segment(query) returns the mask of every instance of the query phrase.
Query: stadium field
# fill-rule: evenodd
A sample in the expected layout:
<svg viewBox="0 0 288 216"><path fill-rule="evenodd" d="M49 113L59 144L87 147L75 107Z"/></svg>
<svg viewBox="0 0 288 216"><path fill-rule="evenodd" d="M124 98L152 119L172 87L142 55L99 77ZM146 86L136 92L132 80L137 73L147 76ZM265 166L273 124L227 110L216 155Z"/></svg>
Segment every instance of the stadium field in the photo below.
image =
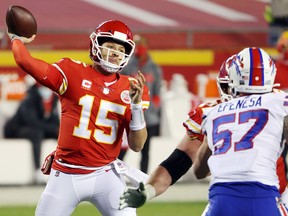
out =
<svg viewBox="0 0 288 216"><path fill-rule="evenodd" d="M151 202L138 209L138 216L173 216L177 215L182 216L200 216L206 206L207 202ZM8 206L6 207L0 207L0 216L29 216L34 215L35 206ZM97 211L95 207L89 204L84 203L78 206L73 213L72 216L101 216L101 214Z"/></svg>

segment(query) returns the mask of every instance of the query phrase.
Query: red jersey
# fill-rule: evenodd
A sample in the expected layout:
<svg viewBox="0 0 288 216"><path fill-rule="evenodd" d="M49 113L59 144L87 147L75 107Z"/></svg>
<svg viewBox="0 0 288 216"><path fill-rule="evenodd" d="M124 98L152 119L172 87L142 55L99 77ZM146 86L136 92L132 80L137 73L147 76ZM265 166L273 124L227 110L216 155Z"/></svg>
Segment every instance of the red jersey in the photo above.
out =
<svg viewBox="0 0 288 216"><path fill-rule="evenodd" d="M280 85L281 86L277 88L279 88L286 91L288 90L288 81L287 77L288 73L288 61L280 60L279 60L275 62L275 63L277 70L276 76L275 78L275 82L273 83L279 83Z"/></svg>
<svg viewBox="0 0 288 216"><path fill-rule="evenodd" d="M203 112L204 109L208 109L215 106L220 103L221 103L221 100L220 99L213 102L203 103L198 106L194 109L189 112L188 117L184 123L183 124L184 127L186 128L187 134L188 135L190 139L197 139L201 141L202 143L204 136L201 131L202 118Z"/></svg>
<svg viewBox="0 0 288 216"><path fill-rule="evenodd" d="M56 162L53 163L52 167L63 172L70 173L88 173L94 171L89 169L70 168L62 164L80 167L99 167L108 164L116 159L120 151L124 127L129 134L129 124L131 119L130 100L129 94L130 84L130 80L137 82L134 78L116 73L110 74L110 76L103 75L90 65L86 64L66 58L52 65L44 61L32 57L22 42L16 39L12 41L12 49L16 63L39 83L58 93L60 100L62 109L59 135L55 158ZM147 86L144 86L144 91L142 97L143 110L149 108L149 92Z"/></svg>
<svg viewBox="0 0 288 216"><path fill-rule="evenodd" d="M59 162L53 163L53 168L63 172L74 173L87 173L92 171L80 169L71 168L61 165L61 163L77 166L92 167L99 167L108 164L116 159L119 154L121 147L123 132L125 128L128 132L131 116L129 92L131 79L136 80L132 78L118 73L117 72L115 80L105 84L108 78L96 71L92 66L66 58L53 65L50 69L49 75L54 76L53 73L61 73L63 78L62 82L58 91L62 109L60 129L55 159ZM148 88L145 86L142 98L143 109L148 108L149 104L149 99ZM52 86L59 86L59 84L55 84ZM53 78L49 80L57 80Z"/></svg>

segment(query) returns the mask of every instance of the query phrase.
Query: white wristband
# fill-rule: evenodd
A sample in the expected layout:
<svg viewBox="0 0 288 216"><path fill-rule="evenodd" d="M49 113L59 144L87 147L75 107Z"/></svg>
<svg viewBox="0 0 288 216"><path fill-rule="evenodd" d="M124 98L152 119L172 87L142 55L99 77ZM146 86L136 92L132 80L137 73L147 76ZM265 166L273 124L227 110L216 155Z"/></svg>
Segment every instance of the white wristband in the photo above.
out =
<svg viewBox="0 0 288 216"><path fill-rule="evenodd" d="M146 202L147 201L155 197L156 195L156 191L154 187L150 184L147 184L143 187L145 187L146 198Z"/></svg>
<svg viewBox="0 0 288 216"><path fill-rule="evenodd" d="M137 104L132 104L131 102L131 120L129 125L130 129L134 131L144 129L146 125L144 117L144 113L142 107L142 102L141 102Z"/></svg>

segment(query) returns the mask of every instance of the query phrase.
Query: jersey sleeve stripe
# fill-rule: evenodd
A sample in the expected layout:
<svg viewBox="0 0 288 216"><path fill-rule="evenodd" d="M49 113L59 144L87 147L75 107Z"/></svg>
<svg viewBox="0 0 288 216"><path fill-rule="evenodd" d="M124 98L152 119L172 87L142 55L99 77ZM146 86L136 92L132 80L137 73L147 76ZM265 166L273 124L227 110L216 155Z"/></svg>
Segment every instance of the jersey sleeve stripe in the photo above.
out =
<svg viewBox="0 0 288 216"><path fill-rule="evenodd" d="M189 119L184 122L184 123L190 131L195 132L193 133L198 133L198 135L201 131L201 125L200 125L191 119L189 117Z"/></svg>
<svg viewBox="0 0 288 216"><path fill-rule="evenodd" d="M150 102L148 101L142 101L142 108L144 109L148 109L150 105Z"/></svg>
<svg viewBox="0 0 288 216"><path fill-rule="evenodd" d="M64 77L61 85L59 89L58 88L58 93L61 95L65 93L68 87L68 81L66 76L65 75L65 74L60 67L56 64L52 64L63 76Z"/></svg>

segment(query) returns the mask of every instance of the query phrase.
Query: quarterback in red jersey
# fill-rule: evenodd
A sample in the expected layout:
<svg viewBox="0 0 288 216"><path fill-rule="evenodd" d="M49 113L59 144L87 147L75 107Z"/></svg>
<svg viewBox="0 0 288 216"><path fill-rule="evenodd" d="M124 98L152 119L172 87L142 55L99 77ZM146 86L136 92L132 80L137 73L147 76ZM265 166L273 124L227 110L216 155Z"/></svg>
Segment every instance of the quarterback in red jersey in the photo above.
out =
<svg viewBox="0 0 288 216"><path fill-rule="evenodd" d="M121 148L122 136L125 129L128 135L128 144L131 149L138 152L142 149L147 137L146 126L142 111L149 107L149 94L143 74L139 72L136 79L123 75L119 73L128 62L134 50L133 36L127 25L117 20L109 20L99 25L90 36L90 57L94 64L90 65L67 58L62 59L52 65L31 56L24 44L32 42L35 37L25 38L12 34L8 34L12 42L12 49L16 63L25 71L33 77L41 84L48 87L59 95L61 103L61 118L57 149L55 153L49 180L36 209L36 216L45 216L70 215L78 204L84 200L94 204L102 215L132 216L136 215L136 209L118 210L118 204L119 198L125 187L125 182L122 176L126 169L126 165L117 159Z"/></svg>

